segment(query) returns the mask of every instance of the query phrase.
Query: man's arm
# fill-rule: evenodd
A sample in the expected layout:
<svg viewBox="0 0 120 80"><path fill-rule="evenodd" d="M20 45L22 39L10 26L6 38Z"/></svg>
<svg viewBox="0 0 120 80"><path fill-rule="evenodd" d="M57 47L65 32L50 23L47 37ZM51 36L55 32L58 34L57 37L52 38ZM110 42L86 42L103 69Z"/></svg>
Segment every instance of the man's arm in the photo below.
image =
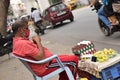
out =
<svg viewBox="0 0 120 80"><path fill-rule="evenodd" d="M98 1L99 0L92 0L91 5L89 6L91 6L95 5Z"/></svg>
<svg viewBox="0 0 120 80"><path fill-rule="evenodd" d="M35 36L33 36L33 41L36 45L37 44L38 47L40 52L39 51L38 55L37 55L33 57L37 60L40 60L45 58L45 55L42 44L41 45L41 40L39 36L37 35Z"/></svg>
<svg viewBox="0 0 120 80"><path fill-rule="evenodd" d="M32 12L31 14L31 18L34 23L34 18Z"/></svg>

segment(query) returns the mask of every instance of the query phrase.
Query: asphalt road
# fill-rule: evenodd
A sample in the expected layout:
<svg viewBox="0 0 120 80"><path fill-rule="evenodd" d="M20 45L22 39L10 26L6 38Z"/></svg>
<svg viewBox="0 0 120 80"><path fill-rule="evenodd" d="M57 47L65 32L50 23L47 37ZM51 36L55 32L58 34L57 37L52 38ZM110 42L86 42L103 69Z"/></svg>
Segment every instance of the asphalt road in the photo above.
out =
<svg viewBox="0 0 120 80"><path fill-rule="evenodd" d="M42 40L46 42L45 44L49 47L49 49L54 52L53 53L65 53L69 51L70 54L71 52L71 47L72 47L78 43L79 42L83 40L88 40L92 41L95 45L95 48L98 50L102 50L104 48L112 48L116 50L117 51L119 51L120 49L119 50L120 42L119 44L120 38L120 32L116 32L112 35L108 37L104 36L100 29L99 28L98 22L97 21L98 17L95 11L91 11L91 8L90 7L86 7L81 9L75 10L73 12L75 18L74 22L71 23L69 20L65 22L64 23L63 25L59 25L54 29L50 29L46 30L46 35L42 36ZM54 47L58 47L55 51L54 50ZM50 48L48 44L50 44L53 46L51 47L50 45ZM65 50L61 50L62 47Z"/></svg>
<svg viewBox="0 0 120 80"><path fill-rule="evenodd" d="M104 48L110 48L114 49L119 52L120 51L119 47L120 45L119 40L120 42L120 33L118 32L109 37L105 37L100 30L98 25L97 22L97 15L94 11L93 13L89 7L86 7L81 9L75 10L74 9L73 13L75 17L75 21L71 23L68 21L64 21L66 22L62 25L57 25L55 29L48 29L46 30L46 34L42 36L41 37L43 45L49 49L53 54L73 54L71 50L71 48L79 42L83 40L88 40L92 41L95 45L95 48L98 50L100 50ZM7 55L0 57L0 80L33 80L32 76L28 70L24 67L22 63L21 63L16 59L11 56L11 59L9 60ZM55 78L49 79L52 80L57 80L57 76L53 77Z"/></svg>

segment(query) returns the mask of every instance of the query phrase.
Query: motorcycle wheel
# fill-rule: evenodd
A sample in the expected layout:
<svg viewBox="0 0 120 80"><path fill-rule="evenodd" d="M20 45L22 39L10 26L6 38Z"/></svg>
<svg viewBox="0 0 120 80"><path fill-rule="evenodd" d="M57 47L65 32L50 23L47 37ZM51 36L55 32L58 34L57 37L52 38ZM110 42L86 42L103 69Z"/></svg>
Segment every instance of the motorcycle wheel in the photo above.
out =
<svg viewBox="0 0 120 80"><path fill-rule="evenodd" d="M98 23L100 28L102 32L105 36L110 36L111 35L110 30L98 17Z"/></svg>
<svg viewBox="0 0 120 80"><path fill-rule="evenodd" d="M42 35L45 34L44 30L45 30L44 26L40 23L38 23L37 26L39 30L39 31Z"/></svg>
<svg viewBox="0 0 120 80"><path fill-rule="evenodd" d="M45 28L42 24L41 27L41 31L40 32L42 35L45 34Z"/></svg>

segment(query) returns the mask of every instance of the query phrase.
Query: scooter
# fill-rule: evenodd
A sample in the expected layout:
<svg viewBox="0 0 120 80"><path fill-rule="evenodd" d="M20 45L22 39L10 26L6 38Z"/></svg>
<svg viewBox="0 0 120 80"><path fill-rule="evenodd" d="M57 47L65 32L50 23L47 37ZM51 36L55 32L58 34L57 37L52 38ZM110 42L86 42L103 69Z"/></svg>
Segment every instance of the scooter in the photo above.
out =
<svg viewBox="0 0 120 80"><path fill-rule="evenodd" d="M110 32L110 30L104 23L104 21L103 23L99 17L98 19L98 23L102 33L106 36L110 36L115 32L116 32L120 31L120 24L118 25L114 25L112 30ZM98 1L93 7L95 7L91 10L94 11L95 9L97 13L98 11L103 4ZM120 13L118 13L114 12L116 17L117 17L117 18L120 23Z"/></svg>
<svg viewBox="0 0 120 80"><path fill-rule="evenodd" d="M39 32L43 35L45 34L45 29L43 25L42 24L42 20L40 21L37 23L36 22L36 26L39 28Z"/></svg>
<svg viewBox="0 0 120 80"><path fill-rule="evenodd" d="M12 53L12 47L13 37L13 33L12 32L10 33L5 36L4 37L1 33L0 36L0 57L6 55L7 53L10 59L10 55L9 55L11 51Z"/></svg>

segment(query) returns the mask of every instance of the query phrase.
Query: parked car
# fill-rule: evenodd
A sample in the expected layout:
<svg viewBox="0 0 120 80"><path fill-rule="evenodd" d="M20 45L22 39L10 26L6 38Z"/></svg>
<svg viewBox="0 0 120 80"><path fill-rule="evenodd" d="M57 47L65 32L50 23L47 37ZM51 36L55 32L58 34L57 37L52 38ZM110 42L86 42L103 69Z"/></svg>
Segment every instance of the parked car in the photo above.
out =
<svg viewBox="0 0 120 80"><path fill-rule="evenodd" d="M54 26L57 25L57 23L61 23L62 24L64 20L70 20L72 23L74 21L74 17L72 12L71 11L64 3L61 2L53 5L52 5L43 11L42 15L43 17L43 24L44 26L48 26L52 28L56 27Z"/></svg>

